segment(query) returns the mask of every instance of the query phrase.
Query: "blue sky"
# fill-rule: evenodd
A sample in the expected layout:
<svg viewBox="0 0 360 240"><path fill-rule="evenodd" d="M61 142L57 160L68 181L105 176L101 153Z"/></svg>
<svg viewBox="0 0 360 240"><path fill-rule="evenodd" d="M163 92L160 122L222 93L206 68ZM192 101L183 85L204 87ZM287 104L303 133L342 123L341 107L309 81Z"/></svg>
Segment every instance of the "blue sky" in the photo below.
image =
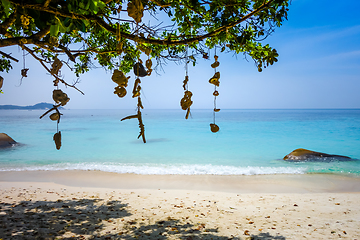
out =
<svg viewBox="0 0 360 240"><path fill-rule="evenodd" d="M243 55L219 54L220 67L218 69L221 73L218 102L218 108L246 109L301 108L360 108L360 15L358 11L360 7L360 1L356 0L330 1L326 0L293 0L289 12L288 20L269 37L264 43L268 43L280 53L279 62L259 73L250 57L246 60ZM3 88L4 94L0 94L0 104L32 105L41 102L52 102L53 79L42 68L38 62L32 60L30 56L26 56L26 67L30 68L28 78L24 78L20 87L20 71L23 66L21 51L16 47L2 49L2 51L11 52L21 60L9 74L0 73L5 78ZM85 92L85 96L70 88L60 87L72 98L66 107L72 109L106 108L111 109L132 109L136 106L137 100L131 98L131 93L121 100L112 93L115 85L111 80L111 72L107 72L101 69L96 69L82 76L81 81L77 86ZM184 66L169 63L159 75L154 74L142 79L142 93L144 107L150 109L175 109L180 108L179 102L183 95L182 83L185 75ZM213 86L208 83L209 78L213 75L213 70L210 66L213 60L200 60L196 67L189 66L189 88L193 93L193 108L202 109L213 108ZM70 83L75 79L71 73L65 71L65 79ZM134 77L131 73L128 92L131 92Z"/></svg>

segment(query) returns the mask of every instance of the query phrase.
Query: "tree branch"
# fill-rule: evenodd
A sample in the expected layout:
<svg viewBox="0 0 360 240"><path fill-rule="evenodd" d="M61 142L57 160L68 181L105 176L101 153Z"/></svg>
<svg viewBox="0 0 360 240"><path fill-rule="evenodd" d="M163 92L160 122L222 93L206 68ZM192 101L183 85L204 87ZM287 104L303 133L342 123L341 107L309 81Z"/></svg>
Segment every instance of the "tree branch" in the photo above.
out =
<svg viewBox="0 0 360 240"><path fill-rule="evenodd" d="M217 35L217 34L235 26L245 21L253 16L262 10L270 5L274 0L269 0L263 4L257 9L254 10L237 21L230 23L219 28L213 31L206 34L191 38L182 40L170 40L150 39L126 33L121 32L121 36L131 40L138 41L144 43L152 44L157 45L169 45L167 46L176 45L182 45L191 43L201 41L207 38ZM116 34L116 29L107 24L104 20L95 16L92 16L97 23L104 28L110 32Z"/></svg>
<svg viewBox="0 0 360 240"><path fill-rule="evenodd" d="M0 34L5 35L6 35L7 31L7 30L16 20L16 14L17 16L16 8L13 13L12 12L8 18L4 20L4 22L0 24Z"/></svg>
<svg viewBox="0 0 360 240"><path fill-rule="evenodd" d="M47 26L47 27L32 35L28 37L12 37L8 35L10 35L8 32L6 33L8 37L9 38L1 39L0 42L0 47L10 46L14 45L29 44L34 44L37 42L45 36L50 32L50 26Z"/></svg>
<svg viewBox="0 0 360 240"><path fill-rule="evenodd" d="M121 32L121 36L127 39L132 40L138 42L151 44L158 45L165 45L169 46L182 45L201 41L207 38L212 37L247 20L262 10L270 5L274 0L269 0L263 3L260 7L254 10L237 21L229 23L221 27L206 34L186 39L181 40L161 39L150 39L143 37L131 34L125 32ZM42 4L24 4L13 1L10 2L21 7L27 8L50 13L64 17L75 19L90 20L95 22L108 31L116 35L116 28L112 27L101 18L95 15L82 15L74 13L69 13L63 12L57 9L50 7L45 8ZM0 48L2 45L0 40L0 42ZM8 45L14 45L13 41L12 44ZM3 46L8 46L7 44Z"/></svg>
<svg viewBox="0 0 360 240"><path fill-rule="evenodd" d="M71 54L71 52L66 47L59 44L57 47L64 51L71 61L75 62L75 56Z"/></svg>
<svg viewBox="0 0 360 240"><path fill-rule="evenodd" d="M35 34L34 34L31 36L29 37L36 40L39 40L46 36L50 31L50 26L48 26L46 27Z"/></svg>
<svg viewBox="0 0 360 240"><path fill-rule="evenodd" d="M85 95L84 92L83 92L73 85L71 85L66 82L65 81L54 74L52 74L50 69L43 63L43 60L38 57L27 47L23 44L21 44L20 47L22 47L24 49L37 60L38 60L43 67L54 77L59 81L65 85L66 86L71 87L75 89L81 93L81 94Z"/></svg>
<svg viewBox="0 0 360 240"><path fill-rule="evenodd" d="M49 3L50 5L51 0L47 0L43 3L45 4L42 6L47 7L48 7Z"/></svg>
<svg viewBox="0 0 360 240"><path fill-rule="evenodd" d="M13 57L8 54L4 53L5 52L0 51L0 54L16 62L19 62L19 60Z"/></svg>

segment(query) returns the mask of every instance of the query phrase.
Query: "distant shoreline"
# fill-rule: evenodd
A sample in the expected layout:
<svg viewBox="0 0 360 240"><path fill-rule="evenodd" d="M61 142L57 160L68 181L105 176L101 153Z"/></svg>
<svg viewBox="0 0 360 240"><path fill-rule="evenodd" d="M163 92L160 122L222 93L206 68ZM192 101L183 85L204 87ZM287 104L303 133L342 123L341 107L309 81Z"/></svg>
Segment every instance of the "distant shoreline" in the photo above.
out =
<svg viewBox="0 0 360 240"><path fill-rule="evenodd" d="M44 110L53 108L53 104L42 102L44 103L39 103L34 105L28 106L10 105L0 105L0 110ZM59 109L63 109L63 107L59 107Z"/></svg>

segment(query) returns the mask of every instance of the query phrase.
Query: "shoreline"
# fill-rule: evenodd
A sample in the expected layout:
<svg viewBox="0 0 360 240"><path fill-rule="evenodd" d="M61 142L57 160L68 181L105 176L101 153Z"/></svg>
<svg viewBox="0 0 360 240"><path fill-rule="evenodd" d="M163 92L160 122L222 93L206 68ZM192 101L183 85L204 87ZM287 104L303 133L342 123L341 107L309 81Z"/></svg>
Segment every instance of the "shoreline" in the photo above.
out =
<svg viewBox="0 0 360 240"><path fill-rule="evenodd" d="M149 175L125 174L97 171L67 170L61 171L24 171L18 172L14 171L0 172L0 182L46 182L75 187L89 187L119 189L162 189L185 190L210 191L248 193L322 193L327 192L331 193L360 192L360 178L356 177L333 174L285 174L263 175L161 175Z"/></svg>
<svg viewBox="0 0 360 240"><path fill-rule="evenodd" d="M184 239L188 240L211 239L223 240L232 239L242 240L287 239L357 239L360 235L360 190L360 179L328 174L232 176L218 176L196 175L189 176L169 175L162 176L108 173L97 171L39 171L35 172L0 172L0 239L145 239Z"/></svg>

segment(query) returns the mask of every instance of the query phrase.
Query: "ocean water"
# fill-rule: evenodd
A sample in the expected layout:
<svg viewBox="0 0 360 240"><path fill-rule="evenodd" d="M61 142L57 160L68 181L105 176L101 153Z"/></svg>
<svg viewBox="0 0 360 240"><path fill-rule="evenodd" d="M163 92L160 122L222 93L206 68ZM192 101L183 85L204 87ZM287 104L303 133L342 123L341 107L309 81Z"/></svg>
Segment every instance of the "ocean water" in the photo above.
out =
<svg viewBox="0 0 360 240"><path fill-rule="evenodd" d="M42 119L38 118L46 111L40 110L0 110L0 131L8 134L20 144L11 148L0 150L0 171L69 170L96 170L110 172L144 174L185 174L246 175L269 174L296 174L325 173L344 174L360 177L360 125L360 110L222 110L217 115L216 123L220 126L220 131L215 134L210 131L209 125L213 119L212 110L192 110L191 118L184 120L185 112L181 110L144 110L143 115L147 144L143 143L141 139L137 139L139 132L137 118L120 122L121 118L137 112L130 110L62 110L63 115L59 127L62 134L62 150L56 150L52 135L56 132L56 122L51 121L47 116ZM296 148L303 148L331 154L345 155L355 159L351 161L339 161L334 159L324 162L288 162L281 159Z"/></svg>

